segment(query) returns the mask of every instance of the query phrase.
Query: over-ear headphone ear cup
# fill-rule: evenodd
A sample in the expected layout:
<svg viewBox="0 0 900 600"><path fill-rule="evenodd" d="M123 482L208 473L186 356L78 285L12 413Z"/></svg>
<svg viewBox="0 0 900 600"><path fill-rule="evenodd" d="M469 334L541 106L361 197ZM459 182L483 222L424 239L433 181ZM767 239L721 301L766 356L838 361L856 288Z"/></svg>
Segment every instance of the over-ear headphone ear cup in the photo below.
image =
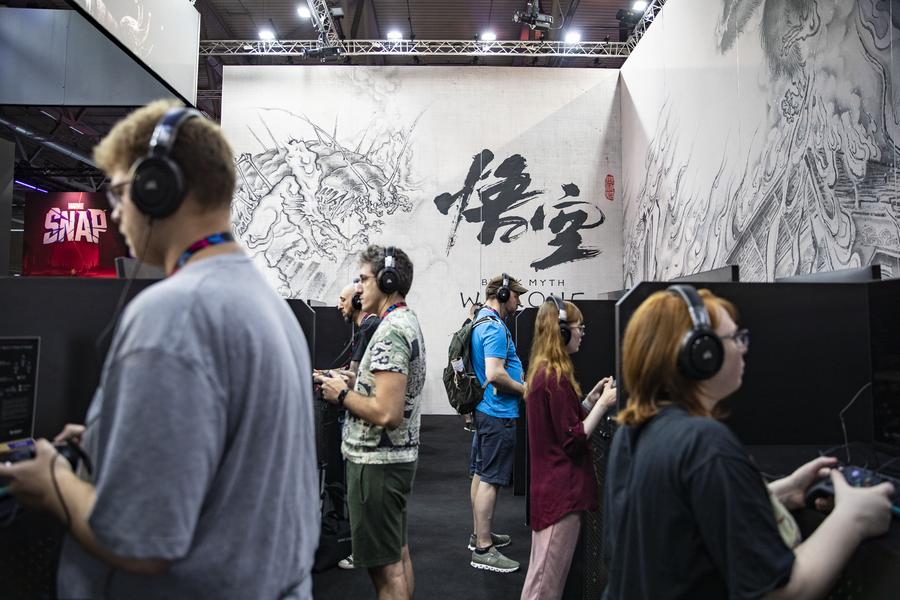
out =
<svg viewBox="0 0 900 600"><path fill-rule="evenodd" d="M502 303L504 303L508 301L510 297L510 291L508 287L500 287L497 291L496 296L498 300Z"/></svg>
<svg viewBox="0 0 900 600"><path fill-rule="evenodd" d="M356 310L362 310L361 296L358 292L351 297L351 303L352 307Z"/></svg>
<svg viewBox="0 0 900 600"><path fill-rule="evenodd" d="M571 340L572 333L570 328L567 323L560 323L560 332L564 345L568 345Z"/></svg>
<svg viewBox="0 0 900 600"><path fill-rule="evenodd" d="M705 380L714 376L721 368L724 358L724 348L719 337L707 331L699 330L692 330L686 334L679 353L678 362L680 370L686 377L696 380Z"/></svg>
<svg viewBox="0 0 900 600"><path fill-rule="evenodd" d="M393 268L385 267L377 274L377 285L382 292L386 294L391 294L398 290L399 284L399 278L397 272Z"/></svg>
<svg viewBox="0 0 900 600"><path fill-rule="evenodd" d="M134 166L131 187L131 200L142 213L155 218L164 218L174 213L180 205L185 193L184 179L181 170L176 163L167 157L144 157Z"/></svg>

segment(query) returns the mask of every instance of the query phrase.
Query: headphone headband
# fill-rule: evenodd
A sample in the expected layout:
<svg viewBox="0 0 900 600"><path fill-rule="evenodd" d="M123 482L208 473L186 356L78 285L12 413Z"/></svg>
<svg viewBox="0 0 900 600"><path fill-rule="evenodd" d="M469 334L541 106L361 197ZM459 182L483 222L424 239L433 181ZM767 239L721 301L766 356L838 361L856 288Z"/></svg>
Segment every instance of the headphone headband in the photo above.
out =
<svg viewBox="0 0 900 600"><path fill-rule="evenodd" d="M149 143L148 156L159 157L163 157L168 156L175 141L178 133L182 125L188 120L194 118L202 118L202 114L195 109L187 107L173 107L166 112L162 118L157 124L153 132Z"/></svg>
<svg viewBox="0 0 900 600"><path fill-rule="evenodd" d="M571 330L568 324L568 319L564 301L551 293L545 302L552 302L555 306L558 312L558 322L561 336L564 345L568 345L572 335Z"/></svg>
<svg viewBox="0 0 900 600"><path fill-rule="evenodd" d="M702 299L695 288L690 286L680 284L671 286L667 289L682 298L687 306L694 330L699 328L712 329L711 321L708 312Z"/></svg>
<svg viewBox="0 0 900 600"><path fill-rule="evenodd" d="M552 294L548 296L548 301L552 301L555 305L557 309L559 314L559 318L560 322L568 323L568 321L564 301Z"/></svg>

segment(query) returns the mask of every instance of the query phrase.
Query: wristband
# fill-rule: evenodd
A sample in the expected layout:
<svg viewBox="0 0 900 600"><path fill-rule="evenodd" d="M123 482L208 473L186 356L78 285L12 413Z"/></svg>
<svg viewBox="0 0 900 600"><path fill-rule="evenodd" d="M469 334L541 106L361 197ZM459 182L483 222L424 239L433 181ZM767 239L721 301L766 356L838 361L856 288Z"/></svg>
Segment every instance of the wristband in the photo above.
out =
<svg viewBox="0 0 900 600"><path fill-rule="evenodd" d="M343 407L344 405L345 399L349 392L349 387L342 389L339 393L337 397L337 402L339 406Z"/></svg>

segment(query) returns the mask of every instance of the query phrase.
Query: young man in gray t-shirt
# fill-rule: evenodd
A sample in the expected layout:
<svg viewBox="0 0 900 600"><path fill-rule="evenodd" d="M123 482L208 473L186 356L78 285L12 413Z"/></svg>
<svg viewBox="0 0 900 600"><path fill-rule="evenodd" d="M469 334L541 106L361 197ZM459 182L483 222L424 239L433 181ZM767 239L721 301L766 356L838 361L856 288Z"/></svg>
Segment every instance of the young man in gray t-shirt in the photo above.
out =
<svg viewBox="0 0 900 600"><path fill-rule="evenodd" d="M57 589L61 598L311 598L310 570L320 531L309 357L304 336L286 303L278 297L230 236L230 201L234 185L233 155L217 126L190 111L159 102L138 110L116 126L95 150L96 161L109 175L112 213L133 253L146 263L164 266L168 278L143 291L127 307L117 328L84 426L68 426L58 439L77 437L95 464L92 476L80 479L45 439L36 442L36 459L0 468L0 474L14 480L9 490L22 501L53 513L69 530L60 563ZM180 190L163 158L182 174L185 189Z"/></svg>

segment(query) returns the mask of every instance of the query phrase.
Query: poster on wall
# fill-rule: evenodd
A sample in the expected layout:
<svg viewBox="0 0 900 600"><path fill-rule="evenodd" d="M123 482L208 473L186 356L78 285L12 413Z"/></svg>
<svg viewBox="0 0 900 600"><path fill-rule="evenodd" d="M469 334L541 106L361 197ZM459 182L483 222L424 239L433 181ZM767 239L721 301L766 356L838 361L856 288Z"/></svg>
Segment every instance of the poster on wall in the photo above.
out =
<svg viewBox="0 0 900 600"><path fill-rule="evenodd" d="M72 192L26 194L25 207L23 261L23 275L42 276L116 277L115 258L128 255L124 240L110 216L110 210L104 193Z"/></svg>
<svg viewBox="0 0 900 600"><path fill-rule="evenodd" d="M793 275L844 269L877 263L887 277L900 277L900 82L900 16L897 2L865 0L795 2L790 0L739 1L718 0L708 3L684 2L667 4L622 69L623 164L626 201L624 266L626 284L674 277L731 264L740 265L741 280L764 281Z"/></svg>
<svg viewBox="0 0 900 600"><path fill-rule="evenodd" d="M438 67L226 66L223 87L222 126L236 153L238 184L232 207L234 232L283 296L335 303L341 288L357 274L357 256L368 244L395 245L410 253L416 271L409 300L421 319L430 358L426 411L449 411L439 380L449 337L466 316L467 304L481 300L486 280L505 271L529 288L521 303L536 307L550 292L572 299L589 299L622 287L622 208L616 185L621 173L617 70Z"/></svg>

